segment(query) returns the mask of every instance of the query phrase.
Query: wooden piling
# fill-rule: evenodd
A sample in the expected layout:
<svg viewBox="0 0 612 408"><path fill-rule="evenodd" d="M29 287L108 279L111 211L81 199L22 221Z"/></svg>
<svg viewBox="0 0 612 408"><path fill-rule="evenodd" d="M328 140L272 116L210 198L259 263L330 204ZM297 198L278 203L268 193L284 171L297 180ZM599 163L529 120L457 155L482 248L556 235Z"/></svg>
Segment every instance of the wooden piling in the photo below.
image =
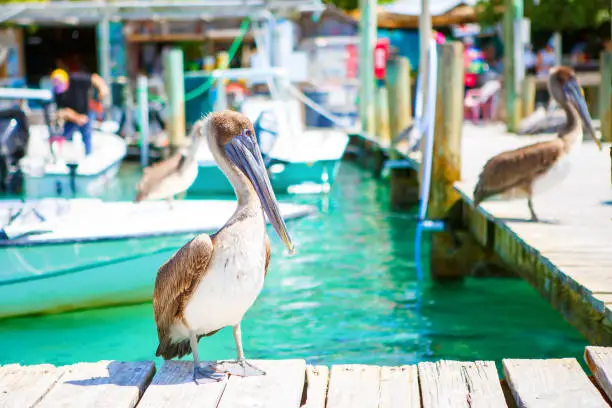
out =
<svg viewBox="0 0 612 408"><path fill-rule="evenodd" d="M455 41L441 45L438 63L434 142L430 193L427 217L431 219L441 219L445 217L453 205L460 197L452 185L461 178L461 137L463 117L463 79L464 75L463 56L463 44ZM458 268L459 257L454 256L449 259L447 248L452 248L458 237L452 232L445 231L432 234L432 240L431 263L431 274L433 278L455 278L465 274L465 268Z"/></svg>
<svg viewBox="0 0 612 408"><path fill-rule="evenodd" d="M522 83L522 89L521 93L522 103L522 118L527 117L533 113L535 109L535 105L536 85L535 77L531 75L524 76Z"/></svg>
<svg viewBox="0 0 612 408"><path fill-rule="evenodd" d="M396 126L394 134L397 136L399 133L410 125L412 121L412 95L410 70L411 70L409 59L405 57L398 57L397 62L396 96L395 103L395 109L397 113L397 117Z"/></svg>
<svg viewBox="0 0 612 408"><path fill-rule="evenodd" d="M410 76L410 61L405 57L398 57L388 65L388 76L386 84L388 94L389 114L390 118L389 122L391 131L391 143L395 143L395 138L405 129L409 126L412 121L412 110L411 99L412 95Z"/></svg>
<svg viewBox="0 0 612 408"><path fill-rule="evenodd" d="M390 171L390 182L391 208L394 210L408 210L414 208L419 202L419 198L420 190L419 186L418 173L412 169L405 167L407 168L392 168Z"/></svg>
<svg viewBox="0 0 612 408"><path fill-rule="evenodd" d="M461 136L463 116L463 78L464 74L463 59L463 45L459 42L452 42L441 45L438 69L435 125L430 201L428 218L442 218L451 205L460 197L453 187L454 182L460 180L461 162Z"/></svg>
<svg viewBox="0 0 612 408"><path fill-rule="evenodd" d="M599 115L601 123L601 137L603 141L612 141L612 105L611 101L612 97L612 52L608 51L603 51L600 56L600 64L601 82L599 90Z"/></svg>
<svg viewBox="0 0 612 408"><path fill-rule="evenodd" d="M516 70L522 68L515 65L514 51L515 47L515 23L523 18L523 0L504 0L503 36L504 46L504 89L507 126L508 131L514 133L517 129L519 120L520 108L520 99L516 88L515 77Z"/></svg>
<svg viewBox="0 0 612 408"><path fill-rule="evenodd" d="M376 90L376 117L375 122L377 126L377 137L380 145L385 148L389 147L391 142L390 112L389 108L388 93L387 87L383 85L379 85Z"/></svg>
<svg viewBox="0 0 612 408"><path fill-rule="evenodd" d="M374 105L375 93L374 70L374 50L376 42L377 18L377 2L374 0L359 0L360 20L359 30L360 34L359 58L360 100L359 106L360 112L361 130L372 136L376 134L375 111Z"/></svg>
<svg viewBox="0 0 612 408"><path fill-rule="evenodd" d="M182 49L172 49L164 56L165 78L165 82L168 98L169 111L168 130L170 143L172 151L186 144L185 116L184 83L183 54Z"/></svg>

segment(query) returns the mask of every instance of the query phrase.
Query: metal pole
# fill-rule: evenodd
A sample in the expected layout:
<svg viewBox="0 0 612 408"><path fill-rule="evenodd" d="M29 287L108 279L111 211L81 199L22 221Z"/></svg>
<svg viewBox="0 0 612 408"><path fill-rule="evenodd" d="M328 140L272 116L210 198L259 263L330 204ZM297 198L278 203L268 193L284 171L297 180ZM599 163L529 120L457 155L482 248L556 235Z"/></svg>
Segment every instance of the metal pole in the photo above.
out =
<svg viewBox="0 0 612 408"><path fill-rule="evenodd" d="M423 85L422 90L426 95L428 87L427 85L429 49L430 45L430 40L432 37L432 25L430 13L429 0L421 0L421 13L419 17L419 32L420 48L419 71L419 75Z"/></svg>
<svg viewBox="0 0 612 408"><path fill-rule="evenodd" d="M164 55L165 79L168 98L168 106L170 114L168 126L170 144L173 149L185 145L186 138L185 123L184 75L183 62L183 53L181 49L172 49Z"/></svg>
<svg viewBox="0 0 612 408"><path fill-rule="evenodd" d="M376 42L377 32L377 17L376 12L377 0L360 0L359 3L361 20L360 23L359 72L360 88L360 114L362 130L374 134L374 97L375 93L374 70L374 50Z"/></svg>
<svg viewBox="0 0 612 408"><path fill-rule="evenodd" d="M103 17L98 26L99 69L101 77L102 77L109 87L111 82L110 57L110 36L109 17L108 12L105 12ZM110 96L108 94L104 101L105 106L109 106Z"/></svg>
<svg viewBox="0 0 612 408"><path fill-rule="evenodd" d="M137 95L140 129L140 163L143 168L148 165L149 149L149 119L148 96L148 80L146 76L140 75L137 81Z"/></svg>
<svg viewBox="0 0 612 408"><path fill-rule="evenodd" d="M555 31L553 35L554 48L555 60L555 65L562 65L562 37L561 32L557 31Z"/></svg>

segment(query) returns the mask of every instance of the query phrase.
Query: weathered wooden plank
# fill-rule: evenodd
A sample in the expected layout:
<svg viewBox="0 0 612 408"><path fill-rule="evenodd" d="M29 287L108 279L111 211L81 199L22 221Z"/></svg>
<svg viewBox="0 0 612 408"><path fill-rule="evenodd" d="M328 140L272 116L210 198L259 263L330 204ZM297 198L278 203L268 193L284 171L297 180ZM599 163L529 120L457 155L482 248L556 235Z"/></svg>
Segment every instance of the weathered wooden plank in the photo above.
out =
<svg viewBox="0 0 612 408"><path fill-rule="evenodd" d="M416 365L409 365L397 367L381 367L380 382L380 399L379 408L421 408L418 375L418 370Z"/></svg>
<svg viewBox="0 0 612 408"><path fill-rule="evenodd" d="M40 408L51 407L94 407L131 408L135 406L152 378L155 371L154 363L150 361L136 362L101 361L94 363L80 363L63 367L65 371L59 382L47 393L36 407Z"/></svg>
<svg viewBox="0 0 612 408"><path fill-rule="evenodd" d="M236 408L240 407L249 408L265 407L270 408L296 408L300 406L305 382L306 368L305 360L249 360L253 365L265 371L267 375L247 377L231 376L220 401L219 408Z"/></svg>
<svg viewBox="0 0 612 408"><path fill-rule="evenodd" d="M553 407L557 408L609 407L597 389L591 382L580 366L576 359L572 358L540 360L526 359L503 359L503 367L506 380L519 407Z"/></svg>
<svg viewBox="0 0 612 408"><path fill-rule="evenodd" d="M327 402L327 408L364 408L377 407L379 400L380 374L380 368L376 366L360 365L334 365L331 369Z"/></svg>
<svg viewBox="0 0 612 408"><path fill-rule="evenodd" d="M325 366L316 366L308 365L306 371L306 390L301 407L304 408L325 408L326 398L328 386L329 374L329 369Z"/></svg>
<svg viewBox="0 0 612 408"><path fill-rule="evenodd" d="M49 364L45 364L29 366L22 366L18 364L11 364L0 367L0 407L7 408L27 408L35 406L49 391L61 377L63 374L63 369Z"/></svg>
<svg viewBox="0 0 612 408"><path fill-rule="evenodd" d="M468 408L475 407L507 407L494 362L489 361L464 362L443 360L436 362L424 362L418 364L418 373L421 386L421 396L423 408L436 407L464 407Z"/></svg>
<svg viewBox="0 0 612 408"><path fill-rule="evenodd" d="M585 349L585 360L597 382L599 386L606 394L612 400L612 347L587 346Z"/></svg>
<svg viewBox="0 0 612 408"><path fill-rule="evenodd" d="M164 362L161 368L156 374L151 383L147 388L137 408L159 408L171 406L186 408L194 407L203 408L216 408L227 383L227 375L218 381L213 379L209 382L203 382L196 384L193 380L193 362L185 360L169 360Z"/></svg>

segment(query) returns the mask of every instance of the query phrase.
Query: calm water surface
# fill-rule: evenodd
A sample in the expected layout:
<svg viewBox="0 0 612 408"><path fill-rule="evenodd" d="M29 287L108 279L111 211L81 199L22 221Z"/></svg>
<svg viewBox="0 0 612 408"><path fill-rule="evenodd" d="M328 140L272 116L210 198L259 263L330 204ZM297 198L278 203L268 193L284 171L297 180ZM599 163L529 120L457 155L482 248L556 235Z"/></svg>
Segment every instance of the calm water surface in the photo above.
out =
<svg viewBox="0 0 612 408"><path fill-rule="evenodd" d="M287 224L297 248L297 254L290 258L270 228L273 250L272 261L263 292L243 321L243 342L248 358L304 358L313 364L364 363L394 365L446 358L463 360L517 358L575 357L580 361L586 341L526 283L518 279L467 279L462 282L440 284L431 282L426 264L429 241L424 242L422 273L418 273L414 250L415 224L411 215L390 212L388 186L372 179L368 173L347 162L343 164L330 198L304 197L282 199L317 205L319 214ZM157 341L151 303L75 312L39 317L17 318L0 321L0 364L18 362L24 364L47 363L60 364L107 359L132 360L153 359ZM235 352L230 328L200 341L200 353L204 359L234 358ZM138 172L137 167L125 166L119 179L110 186L106 199L131 199ZM151 275L160 265L150 263Z"/></svg>

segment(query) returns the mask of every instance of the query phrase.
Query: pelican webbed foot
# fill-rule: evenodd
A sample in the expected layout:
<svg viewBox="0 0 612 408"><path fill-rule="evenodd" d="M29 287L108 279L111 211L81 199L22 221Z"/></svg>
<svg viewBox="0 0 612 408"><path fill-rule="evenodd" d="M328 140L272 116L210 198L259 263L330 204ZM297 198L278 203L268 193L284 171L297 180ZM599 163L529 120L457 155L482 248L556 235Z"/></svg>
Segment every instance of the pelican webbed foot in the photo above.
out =
<svg viewBox="0 0 612 408"><path fill-rule="evenodd" d="M241 360L237 360L224 362L218 366L218 371L216 372L244 377L259 376L266 375L266 372L249 363L245 358Z"/></svg>
<svg viewBox="0 0 612 408"><path fill-rule="evenodd" d="M221 381L226 378L226 375L221 373L217 371L214 363L210 364L205 364L203 365L194 363L193 376L193 381L197 384L204 384L213 382L217 382Z"/></svg>

